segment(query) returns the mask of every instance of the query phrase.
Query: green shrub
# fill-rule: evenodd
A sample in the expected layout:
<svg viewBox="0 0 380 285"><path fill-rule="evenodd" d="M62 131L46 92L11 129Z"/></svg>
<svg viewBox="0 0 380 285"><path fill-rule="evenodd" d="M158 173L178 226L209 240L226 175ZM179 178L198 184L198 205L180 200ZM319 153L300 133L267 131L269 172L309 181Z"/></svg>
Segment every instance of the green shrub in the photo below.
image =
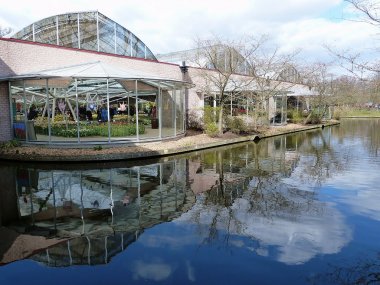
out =
<svg viewBox="0 0 380 285"><path fill-rule="evenodd" d="M94 146L93 149L95 151L99 151L103 149L104 148L100 145L98 146Z"/></svg>
<svg viewBox="0 0 380 285"><path fill-rule="evenodd" d="M303 120L304 119L301 112L296 110L289 110L287 113L287 117L289 120L289 122L294 123L301 123Z"/></svg>
<svg viewBox="0 0 380 285"><path fill-rule="evenodd" d="M343 115L343 111L339 108L334 108L333 116L332 117L337 120L341 120L340 119L342 116Z"/></svg>
<svg viewBox="0 0 380 285"><path fill-rule="evenodd" d="M305 120L305 124L320 124L322 121L321 115L318 112L312 111Z"/></svg>
<svg viewBox="0 0 380 285"><path fill-rule="evenodd" d="M218 107L205 106L204 109L204 115L203 120L204 118L204 124L205 126L212 122L217 123L219 120L219 112L222 110L220 109L222 108Z"/></svg>
<svg viewBox="0 0 380 285"><path fill-rule="evenodd" d="M246 124L242 118L234 116L234 117L229 116L227 117L226 117L225 121L227 129L236 134L247 132L247 128Z"/></svg>
<svg viewBox="0 0 380 285"><path fill-rule="evenodd" d="M7 149L17 147L18 147L22 144L16 139L15 139L8 141L1 144L0 147L0 148Z"/></svg>
<svg viewBox="0 0 380 285"><path fill-rule="evenodd" d="M213 137L217 137L219 134L219 132L217 124L215 122L211 122L205 125L205 131L208 136Z"/></svg>
<svg viewBox="0 0 380 285"><path fill-rule="evenodd" d="M108 124L89 124L91 125L84 124L80 124L80 137L99 136L108 137ZM111 124L111 137L119 137L136 135L136 124ZM55 136L66 137L77 137L78 134L77 129L77 125L69 125L67 129L63 126L56 125L52 125L51 130L51 134ZM34 127L37 134L48 135L48 130L47 126L42 126L38 125ZM139 134L145 134L145 126L139 123Z"/></svg>

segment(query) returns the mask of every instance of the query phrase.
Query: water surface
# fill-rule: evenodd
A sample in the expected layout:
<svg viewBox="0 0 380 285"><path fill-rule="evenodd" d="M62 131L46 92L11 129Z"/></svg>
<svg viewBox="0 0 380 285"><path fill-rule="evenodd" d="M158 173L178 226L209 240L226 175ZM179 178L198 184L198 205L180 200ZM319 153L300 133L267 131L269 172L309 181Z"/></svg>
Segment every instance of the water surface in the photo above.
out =
<svg viewBox="0 0 380 285"><path fill-rule="evenodd" d="M0 284L249 284L380 284L380 119L363 120L343 120L340 126L265 139L257 143L247 143L155 160L93 164L1 164L0 215L0 263Z"/></svg>

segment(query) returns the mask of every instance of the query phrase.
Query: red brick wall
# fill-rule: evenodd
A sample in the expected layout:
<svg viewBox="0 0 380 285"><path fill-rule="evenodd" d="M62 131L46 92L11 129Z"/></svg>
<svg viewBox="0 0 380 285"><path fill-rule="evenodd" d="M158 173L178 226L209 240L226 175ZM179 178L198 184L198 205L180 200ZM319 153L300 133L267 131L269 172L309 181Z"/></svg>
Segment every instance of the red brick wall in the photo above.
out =
<svg viewBox="0 0 380 285"><path fill-rule="evenodd" d="M0 141L7 141L12 139L13 137L11 129L11 124L10 117L11 119L10 110L9 94L8 87L8 82L0 82Z"/></svg>

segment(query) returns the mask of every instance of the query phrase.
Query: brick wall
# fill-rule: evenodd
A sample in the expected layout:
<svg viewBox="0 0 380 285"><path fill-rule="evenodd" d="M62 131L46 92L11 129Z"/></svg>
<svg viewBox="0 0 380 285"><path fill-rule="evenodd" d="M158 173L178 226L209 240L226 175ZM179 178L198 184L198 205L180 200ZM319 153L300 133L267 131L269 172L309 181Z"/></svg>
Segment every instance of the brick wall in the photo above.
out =
<svg viewBox="0 0 380 285"><path fill-rule="evenodd" d="M0 141L7 141L13 138L11 128L10 117L11 119L10 112L9 94L8 87L8 82L0 82Z"/></svg>

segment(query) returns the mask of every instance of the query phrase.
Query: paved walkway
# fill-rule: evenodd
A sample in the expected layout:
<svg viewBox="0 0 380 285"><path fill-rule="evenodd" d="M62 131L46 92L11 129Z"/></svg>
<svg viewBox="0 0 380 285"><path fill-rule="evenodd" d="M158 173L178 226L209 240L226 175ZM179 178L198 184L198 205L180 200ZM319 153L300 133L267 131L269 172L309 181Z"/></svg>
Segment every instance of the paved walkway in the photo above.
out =
<svg viewBox="0 0 380 285"><path fill-rule="evenodd" d="M0 159L17 161L62 162L104 161L136 159L170 155L231 144L232 144L279 135L308 130L321 128L327 126L340 124L336 121L326 123L317 125L306 125L289 124L285 126L279 126L271 127L259 134L254 135L240 136L230 134L220 138L212 138L204 134L198 134L186 136L175 140L114 146L102 146L101 149L92 147L82 148L70 148L51 146L26 145L18 147L4 149L0 149Z"/></svg>

